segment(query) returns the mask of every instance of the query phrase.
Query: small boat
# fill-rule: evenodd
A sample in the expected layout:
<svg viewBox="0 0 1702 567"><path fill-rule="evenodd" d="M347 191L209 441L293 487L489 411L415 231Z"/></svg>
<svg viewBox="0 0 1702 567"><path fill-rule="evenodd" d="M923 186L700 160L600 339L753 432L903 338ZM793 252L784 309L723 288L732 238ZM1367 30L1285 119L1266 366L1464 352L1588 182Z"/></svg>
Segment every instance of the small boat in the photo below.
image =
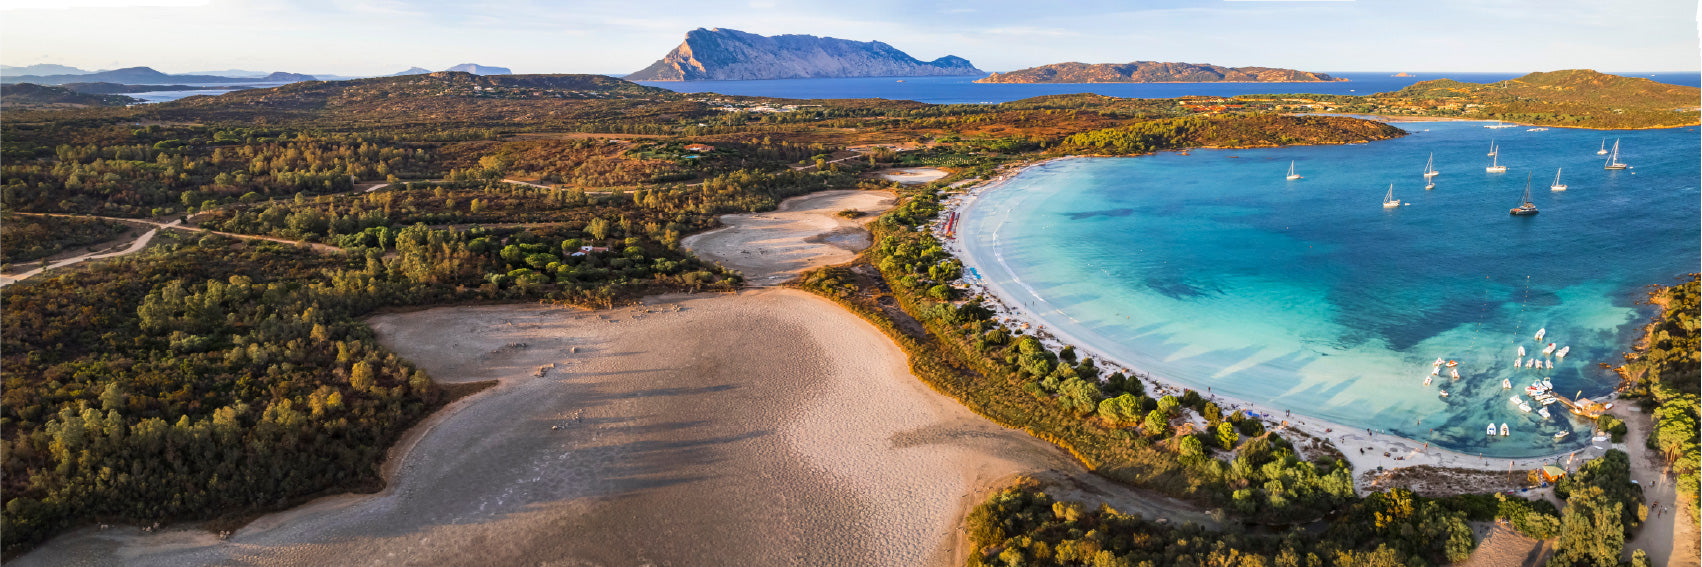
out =
<svg viewBox="0 0 1702 567"><path fill-rule="evenodd" d="M1434 373L1432 376L1427 376L1424 380L1422 385L1427 386L1431 385L1434 375Z"/></svg>
<svg viewBox="0 0 1702 567"><path fill-rule="evenodd" d="M1563 191L1567 190L1567 185L1560 183L1560 177L1562 169L1557 169L1556 177L1553 183L1550 187L1552 191Z"/></svg>
<svg viewBox="0 0 1702 567"><path fill-rule="evenodd" d="M1504 378L1502 383L1503 389L1511 389L1512 387L1509 379Z"/></svg>
<svg viewBox="0 0 1702 567"><path fill-rule="evenodd" d="M1460 379L1461 377L1457 369L1454 369L1450 371L1451 373L1451 379L1456 380Z"/></svg>
<svg viewBox="0 0 1702 567"><path fill-rule="evenodd" d="M1569 435L1570 431L1563 431L1553 435L1553 440L1558 441L1564 438Z"/></svg>
<svg viewBox="0 0 1702 567"><path fill-rule="evenodd" d="M1515 394L1515 395L1509 397L1510 403L1517 405L1525 403L1522 398Z"/></svg>
<svg viewBox="0 0 1702 567"><path fill-rule="evenodd" d="M1541 380L1541 384L1544 390L1553 390L1553 384L1547 379Z"/></svg>
<svg viewBox="0 0 1702 567"><path fill-rule="evenodd" d="M1518 354L1522 359L1526 354L1526 349L1521 344L1518 348Z"/></svg>
<svg viewBox="0 0 1702 567"><path fill-rule="evenodd" d="M1531 407L1527 404L1523 402L1518 403L1518 408L1524 413L1531 413Z"/></svg>
<svg viewBox="0 0 1702 567"><path fill-rule="evenodd" d="M1498 129L1513 128L1517 126L1516 124L1508 124L1497 120L1497 123L1493 125L1487 125L1483 127L1493 129Z"/></svg>
<svg viewBox="0 0 1702 567"><path fill-rule="evenodd" d="M1522 353L1518 358L1516 358L1515 364L1515 368L1522 367L1524 361Z"/></svg>
<svg viewBox="0 0 1702 567"><path fill-rule="evenodd" d="M1486 431L1488 435L1493 436L1497 434L1497 430L1495 425L1492 423L1487 426Z"/></svg>
<svg viewBox="0 0 1702 567"><path fill-rule="evenodd" d="M1543 354L1547 355L1553 353L1558 346L1554 343L1549 343L1545 349L1543 350Z"/></svg>
<svg viewBox="0 0 1702 567"><path fill-rule="evenodd" d="M1619 161L1619 141L1617 138L1607 162L1603 165L1605 170L1620 170L1629 169L1630 166Z"/></svg>
<svg viewBox="0 0 1702 567"><path fill-rule="evenodd" d="M1553 361L1549 360L1548 360L1543 361L1544 365L1545 365L1545 369L1553 369L1554 367Z"/></svg>
<svg viewBox="0 0 1702 567"><path fill-rule="evenodd" d="M1440 366L1445 363L1444 359L1439 357L1433 362L1433 366Z"/></svg>
<svg viewBox="0 0 1702 567"><path fill-rule="evenodd" d="M1458 365L1457 361L1451 360L1450 360L1446 362L1446 366L1452 368L1458 366Z"/></svg>
<svg viewBox="0 0 1702 567"><path fill-rule="evenodd" d="M1426 165L1424 175L1425 178L1430 178L1439 174L1439 172L1433 168L1434 154L1431 153Z"/></svg>
<svg viewBox="0 0 1702 567"><path fill-rule="evenodd" d="M1598 155L1605 155L1609 153L1605 145L1605 138L1603 138L1602 144L1600 149L1595 153Z"/></svg>
<svg viewBox="0 0 1702 567"><path fill-rule="evenodd" d="M1530 198L1530 176L1528 175L1526 184L1520 205L1510 210L1510 214L1515 216L1532 215L1537 214L1539 211ZM1539 330L1539 336L1537 340L1541 340ZM1506 170L1503 166L1502 171Z"/></svg>
<svg viewBox="0 0 1702 567"><path fill-rule="evenodd" d="M1537 359L1533 358L1525 361L1524 368L1532 368Z"/></svg>
<svg viewBox="0 0 1702 567"><path fill-rule="evenodd" d="M1541 408L1539 408L1537 412L1542 418L1547 419L1551 418L1551 415L1545 406Z"/></svg>
<svg viewBox="0 0 1702 567"><path fill-rule="evenodd" d="M1506 166L1502 166L1498 164L1498 151L1494 151L1489 155L1493 157L1491 166L1486 167L1486 172L1491 173L1502 173L1506 172L1507 168Z"/></svg>
<svg viewBox="0 0 1702 567"><path fill-rule="evenodd" d="M1535 335L1535 340L1540 342L1546 334L1546 328L1541 328Z"/></svg>
<svg viewBox="0 0 1702 567"><path fill-rule="evenodd" d="M1527 129L1527 132L1540 132L1549 130L1545 127L1538 127L1532 128Z"/></svg>
<svg viewBox="0 0 1702 567"><path fill-rule="evenodd" d="M1441 397L1448 397L1449 395L1447 391L1445 390L1440 390L1439 393Z"/></svg>
<svg viewBox="0 0 1702 567"><path fill-rule="evenodd" d="M1400 206L1401 202L1398 200L1393 198L1393 189L1391 184L1383 202L1383 208L1395 208Z"/></svg>
<svg viewBox="0 0 1702 567"><path fill-rule="evenodd" d="M1430 376L1439 376L1440 374L1440 367L1433 367L1433 369L1431 373L1430 372Z"/></svg>
<svg viewBox="0 0 1702 567"><path fill-rule="evenodd" d="M1503 423L1500 428L1500 436L1510 436L1510 429L1508 423Z"/></svg>
<svg viewBox="0 0 1702 567"><path fill-rule="evenodd" d="M1295 171L1294 161L1291 160L1291 165L1288 171L1286 179L1291 181L1294 180L1301 179L1302 177L1298 175Z"/></svg>
<svg viewBox="0 0 1702 567"><path fill-rule="evenodd" d="M1566 346L1567 347L1563 347L1556 352L1555 356L1559 358L1564 358L1568 354L1570 347Z"/></svg>

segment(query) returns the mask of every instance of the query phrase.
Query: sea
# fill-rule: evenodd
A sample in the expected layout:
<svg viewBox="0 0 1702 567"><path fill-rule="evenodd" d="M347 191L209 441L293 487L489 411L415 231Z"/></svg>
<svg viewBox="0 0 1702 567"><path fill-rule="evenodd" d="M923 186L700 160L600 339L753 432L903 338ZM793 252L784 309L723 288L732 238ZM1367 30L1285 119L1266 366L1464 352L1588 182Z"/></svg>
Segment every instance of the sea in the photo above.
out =
<svg viewBox="0 0 1702 567"><path fill-rule="evenodd" d="M977 275L1061 335L1133 368L1194 387L1333 422L1414 439L1457 451L1496 457L1534 457L1562 453L1590 443L1591 427L1555 404L1550 418L1520 411L1510 399L1534 381L1548 379L1563 396L1601 397L1612 392L1618 378L1600 364L1619 364L1655 310L1643 303L1650 285L1673 283L1702 264L1697 128L1628 131L1487 129L1482 122L1406 122L1406 137L1373 143L1246 150L1197 150L1124 158L1072 158L1032 167L981 194L965 208L958 231ZM1599 149L1618 142L1630 170L1605 171ZM1438 358L1457 361L1461 379L1452 380L1445 366L1430 386L1423 383ZM1528 184L1539 215L1510 216ZM1554 369L1515 367L1520 346ZM1421 173L1431 155L1439 174L1428 191ZM1506 173L1487 173L1491 142ZM1540 355L1549 342L1571 350L1565 358ZM1403 206L1387 210L1381 204L1390 187ZM1485 435L1491 425L1509 424L1509 437ZM1291 162L1302 180L1285 181ZM1564 191L1550 190L1558 171Z"/></svg>
<svg viewBox="0 0 1702 567"><path fill-rule="evenodd" d="M763 80L740 81L639 82L646 85L687 93L706 92L733 95L803 99L874 98L916 101L933 104L992 104L1045 95L1087 93L1126 98L1167 98L1192 95L1213 96L1231 96L1244 94L1297 93L1359 95L1398 90L1419 81L1446 78L1472 82L1495 82L1520 76L1525 73L1410 73L1410 77L1396 77L1394 72L1345 72L1330 75L1350 79L1342 82L1268 83L1115 83L1093 84L979 84L972 82L982 76ZM165 102L195 95L215 95L246 87L265 88L276 84L222 85L218 90L161 91L130 94L149 103ZM1642 77L1665 83L1693 86L1702 85L1702 73L1615 72L1620 75Z"/></svg>
<svg viewBox="0 0 1702 567"><path fill-rule="evenodd" d="M1087 84L980 84L972 82L982 76L763 80L735 81L639 82L645 85L687 93L709 93L801 99L871 98L915 101L934 104L993 104L1046 95L1089 93L1125 98L1170 98L1182 96L1231 96L1247 94L1282 94L1293 93L1359 95L1395 91L1420 81L1445 78L1478 83L1496 82L1521 76L1527 73L1412 73L1403 78L1392 72L1347 72L1329 74L1349 80L1338 82L1255 83L1109 83ZM1614 72L1619 75L1649 78L1658 82L1692 86L1702 85L1702 73Z"/></svg>

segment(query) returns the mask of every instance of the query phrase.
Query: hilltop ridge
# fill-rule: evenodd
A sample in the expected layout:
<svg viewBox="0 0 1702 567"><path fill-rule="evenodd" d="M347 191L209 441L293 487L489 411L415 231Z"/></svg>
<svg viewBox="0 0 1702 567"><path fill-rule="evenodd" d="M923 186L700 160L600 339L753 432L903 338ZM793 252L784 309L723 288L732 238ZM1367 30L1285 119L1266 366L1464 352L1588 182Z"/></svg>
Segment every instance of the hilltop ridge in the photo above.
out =
<svg viewBox="0 0 1702 567"><path fill-rule="evenodd" d="M1334 82L1348 80L1319 73L1280 68L1260 67L1223 67L1218 65L1146 61L1135 61L1122 64L1090 64L1075 62L1057 63L990 75L974 82L981 83L1133 83L1156 82Z"/></svg>

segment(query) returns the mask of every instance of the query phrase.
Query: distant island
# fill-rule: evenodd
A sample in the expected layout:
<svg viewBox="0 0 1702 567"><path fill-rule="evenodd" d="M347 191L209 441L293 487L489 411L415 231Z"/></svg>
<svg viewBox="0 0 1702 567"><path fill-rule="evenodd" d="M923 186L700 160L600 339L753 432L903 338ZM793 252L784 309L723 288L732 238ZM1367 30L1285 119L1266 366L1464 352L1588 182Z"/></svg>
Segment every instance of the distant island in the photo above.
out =
<svg viewBox="0 0 1702 567"><path fill-rule="evenodd" d="M42 85L58 85L68 83L86 83L97 82L127 84L186 84L209 83L245 83L268 82L282 83L317 80L314 76L295 73L277 72L261 77L236 77L208 75L168 74L144 66L94 72L47 75L4 75L3 83L30 83Z"/></svg>
<svg viewBox="0 0 1702 567"><path fill-rule="evenodd" d="M1494 83L1473 83L1447 79L1423 80L1397 91L1360 96L1309 95L1303 107L1312 112L1341 112L1390 116L1422 116L1504 121L1531 125L1610 129L1623 128L1661 128L1697 125L1699 120L1698 100L1702 98L1702 88L1662 83L1643 78L1614 75L1583 69L1533 73ZM1294 95L1248 95L1238 98L1244 101L1267 100L1299 109Z"/></svg>
<svg viewBox="0 0 1702 567"><path fill-rule="evenodd" d="M1394 77L1398 77L1402 78L1415 77L1411 74L1406 72L1399 72L1390 76Z"/></svg>
<svg viewBox="0 0 1702 567"><path fill-rule="evenodd" d="M877 41L864 42L806 35L783 35L770 37L722 28L700 28L687 33L685 41L661 59L643 69L624 78L633 81L756 80L765 79L942 76L978 75L984 73L962 58L948 55L928 62L921 61L887 44Z"/></svg>
<svg viewBox="0 0 1702 567"><path fill-rule="evenodd" d="M1326 74L1279 68L1259 67L1224 67L1216 65L1149 61L1136 61L1122 64L1090 64L1075 62L1058 63L994 74L976 81L976 83L1122 83L1200 82L1324 82L1347 81Z"/></svg>

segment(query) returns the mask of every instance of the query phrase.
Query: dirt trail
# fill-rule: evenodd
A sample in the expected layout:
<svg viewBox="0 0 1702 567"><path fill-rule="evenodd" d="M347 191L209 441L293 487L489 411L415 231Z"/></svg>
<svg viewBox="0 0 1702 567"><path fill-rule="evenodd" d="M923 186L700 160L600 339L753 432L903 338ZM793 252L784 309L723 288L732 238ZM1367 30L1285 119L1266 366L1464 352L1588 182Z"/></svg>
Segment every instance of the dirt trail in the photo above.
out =
<svg viewBox="0 0 1702 567"><path fill-rule="evenodd" d="M1631 465L1631 476L1644 488L1644 498L1650 509L1645 522L1632 539L1626 542L1623 559L1629 560L1632 549L1643 549L1649 556L1652 565L1674 567L1696 567L1699 563L1698 535L1695 526L1684 512L1676 506L1675 478L1665 472L1664 462L1658 452L1649 450L1644 444L1649 432L1651 417L1637 410L1632 403L1622 402L1609 412L1622 420L1627 426L1626 443L1617 447L1626 451Z"/></svg>

